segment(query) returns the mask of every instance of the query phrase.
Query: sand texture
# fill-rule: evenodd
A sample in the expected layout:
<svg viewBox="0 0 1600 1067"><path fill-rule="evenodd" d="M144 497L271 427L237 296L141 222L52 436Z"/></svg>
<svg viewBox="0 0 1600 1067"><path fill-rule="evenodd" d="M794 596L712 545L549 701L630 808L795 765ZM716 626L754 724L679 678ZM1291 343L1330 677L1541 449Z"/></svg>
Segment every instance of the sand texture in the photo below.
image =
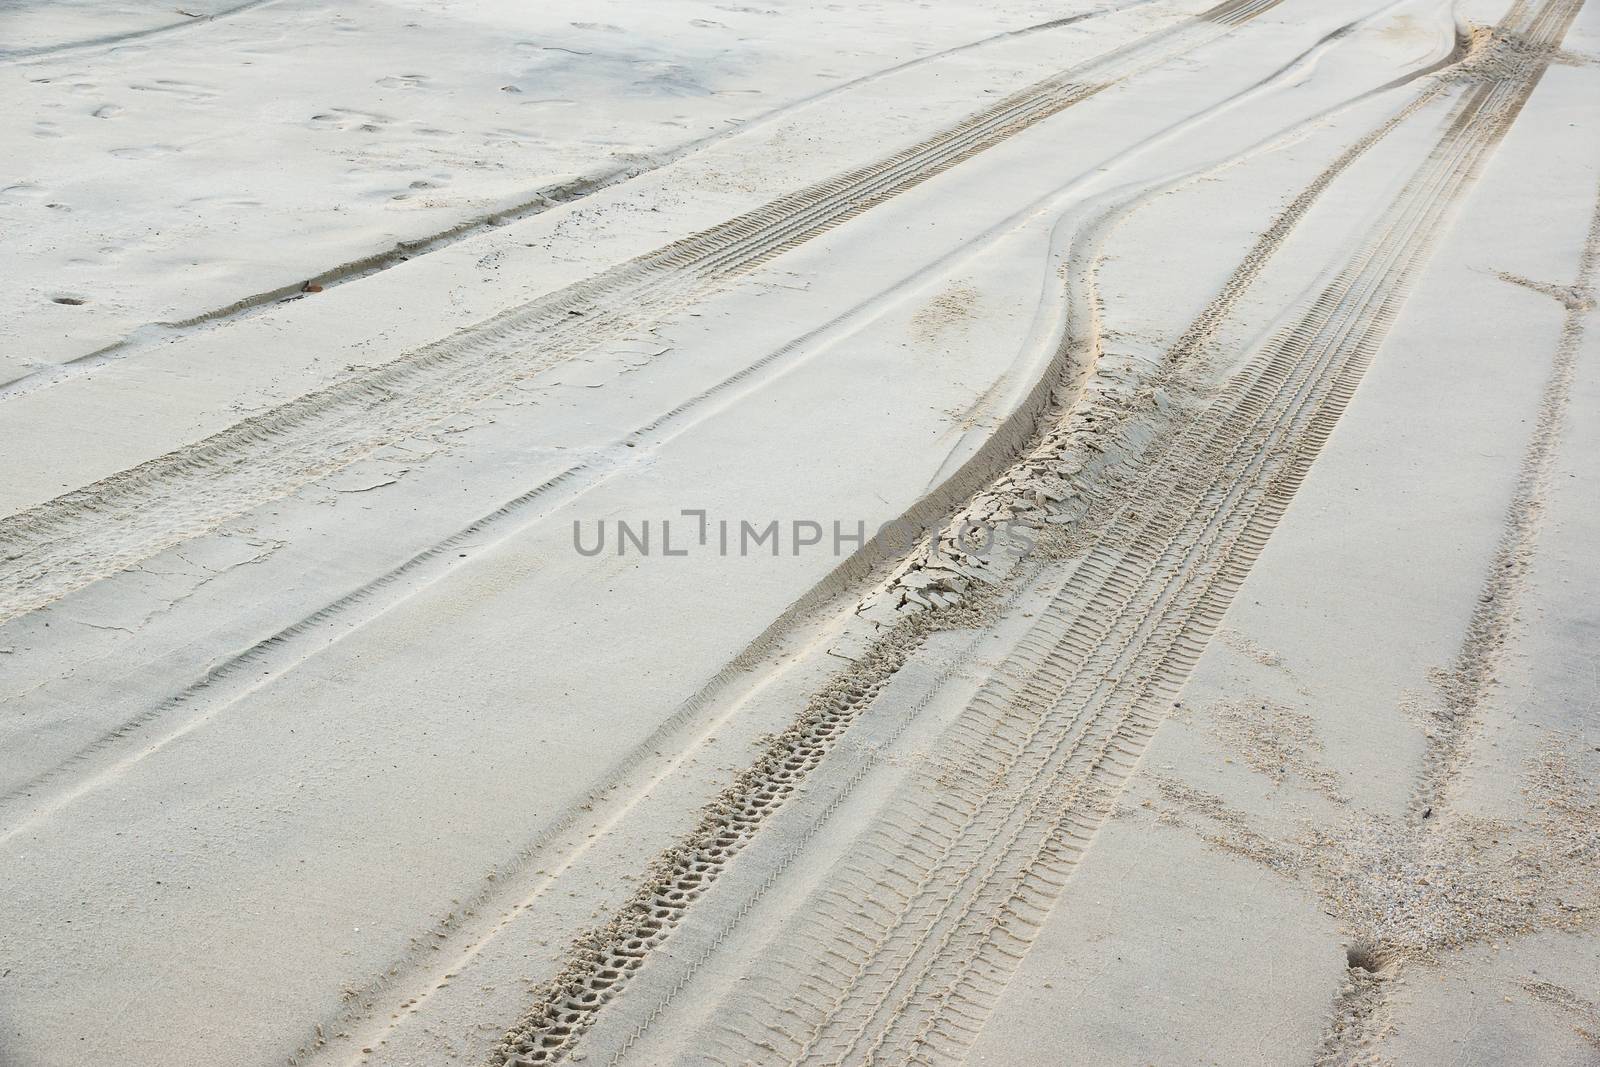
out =
<svg viewBox="0 0 1600 1067"><path fill-rule="evenodd" d="M523 1066L538 1064L1595 1064L1600 1058L1600 218L1600 12L1584 0L987 0L981 3L512 3L0 2L0 273L0 1064Z"/></svg>

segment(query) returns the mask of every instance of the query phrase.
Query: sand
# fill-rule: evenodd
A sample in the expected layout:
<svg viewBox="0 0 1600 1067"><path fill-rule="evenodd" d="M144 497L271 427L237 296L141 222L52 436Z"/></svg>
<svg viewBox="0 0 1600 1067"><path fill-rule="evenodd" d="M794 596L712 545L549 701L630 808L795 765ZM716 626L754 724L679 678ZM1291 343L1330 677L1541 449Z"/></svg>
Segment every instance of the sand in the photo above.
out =
<svg viewBox="0 0 1600 1067"><path fill-rule="evenodd" d="M1600 738L1595 731L1595 271L1600 268L1600 21L1580 0L1414 0L813 5L265 3L10 5L0 15L6 244L0 392L0 1062L24 1064L856 1063L1593 1063L1600 1038Z"/></svg>

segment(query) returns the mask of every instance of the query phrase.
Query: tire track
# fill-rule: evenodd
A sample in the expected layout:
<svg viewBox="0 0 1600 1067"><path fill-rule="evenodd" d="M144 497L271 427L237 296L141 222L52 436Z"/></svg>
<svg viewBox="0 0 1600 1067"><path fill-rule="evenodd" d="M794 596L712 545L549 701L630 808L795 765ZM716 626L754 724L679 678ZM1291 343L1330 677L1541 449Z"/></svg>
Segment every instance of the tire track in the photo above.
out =
<svg viewBox="0 0 1600 1067"><path fill-rule="evenodd" d="M463 220L437 232L408 240L306 276L301 273L286 283L177 320L143 324L122 339L58 365L44 367L0 385L0 402L36 391L127 358L138 351L173 340L191 332L233 322L300 295L308 280L327 290L371 276L473 237L534 216L653 172L729 138L750 133L816 103L916 67L1000 41L1030 36L1143 6L1157 0L1125 0L1123 2L998 33L889 66L812 93L726 129L660 150L618 166L594 170L578 177L525 192L491 210ZM257 5L277 0L253 0Z"/></svg>
<svg viewBox="0 0 1600 1067"><path fill-rule="evenodd" d="M454 564L456 549L469 544L480 551L501 543L615 475L636 466L644 452L668 442L684 430L691 416L706 407L724 408L793 361L828 344L853 322L982 250L967 245L920 268L822 324L646 422L595 455L514 496L392 568L216 662L165 698L114 725L60 762L0 789L0 842L171 742L307 659L323 651L446 574ZM1173 360L1190 356L1254 278L1288 230L1336 175L1438 92L1436 83L1385 123L1360 139L1293 201L1255 245L1225 291L1186 332ZM1011 461L1042 415L1047 389L1013 413L995 433L1005 448L984 450L1004 455L976 470L963 469L929 496L933 503L919 511L943 513L953 500L963 499ZM999 234L1065 194L1068 185L1022 207L989 230L985 237ZM1297 65L1348 30L1346 26L1250 90L1294 71ZM5 809L26 799L30 813L5 827ZM1065 353L1053 359L1047 377L1052 383L1065 373ZM63 781L97 763L103 765L92 780ZM181 715L190 716L157 737L151 727ZM1214 167L1209 165L1160 187L1172 189ZM1393 82L1338 106L1342 109L1392 87ZM864 570L868 563L848 560L849 578ZM846 582L847 577L825 583L830 592ZM1153 191L1124 204L1116 217ZM1432 74L1434 66L1399 81ZM1267 150L1271 137L1248 152ZM1119 154L1106 162L1109 167L1126 157ZM624 454L623 445L643 447ZM116 752L137 745L136 753Z"/></svg>
<svg viewBox="0 0 1600 1067"><path fill-rule="evenodd" d="M581 939L563 973L545 985L529 1015L508 1035L503 1054L513 1063L540 1063L556 1061L588 1027L597 1010L624 984L679 920L691 900L700 895L765 818L814 767L841 732L874 697L884 678L902 663L904 636L896 633L872 660L867 682L845 687L846 698L813 704L763 761L744 775L712 809L701 829L656 861L645 881L661 892L644 891L610 925ZM1433 84L1400 108L1394 116L1352 144L1273 220L1273 224L1247 255L1220 298L1199 317L1174 350L1174 358L1189 359L1232 305L1248 288L1303 215L1339 173L1439 94L1439 86ZM665 994L644 1023L621 1044L624 1050L632 1046L650 1023L660 1017L697 967L692 960L674 985L653 981L652 989L665 988ZM748 899L730 922L736 925L755 903ZM838 806L842 793L823 809L823 818ZM712 947L728 937L730 927L719 934Z"/></svg>
<svg viewBox="0 0 1600 1067"><path fill-rule="evenodd" d="M959 772L923 773L848 856L841 875L777 944L773 962L723 1017L728 1020L712 1053L719 1060L847 1063L960 1060L1158 723L1163 702L1177 691L1359 382L1451 208L1524 103L1548 55L1464 91L1438 144L1386 213L1379 228L1297 322L1269 343L1261 361L1158 455L1126 511L1113 520L1015 656L975 698L948 739ZM1557 42L1579 5L1555 0L1512 31L1525 43Z"/></svg>
<svg viewBox="0 0 1600 1067"><path fill-rule="evenodd" d="M170 699L117 727L71 760L0 796L0 807L26 796L31 810L24 823L0 833L0 841L47 814L40 806L38 791L57 783L69 770L83 771L86 759L113 757L112 774L154 751L301 661L336 641L356 627L386 612L392 605L448 571L455 547L469 542L481 550L481 537L492 530L502 540L509 526L520 530L536 517L565 502L619 468L604 459L580 465L519 496L393 570L329 604L282 631L265 638L208 671ZM1431 89L1382 126L1364 137L1285 210L1252 252L1251 261L1257 268L1333 175L1434 94ZM785 358L791 349L806 344L875 300L871 298L825 327L772 353L695 400L744 385L748 375L768 369L770 361ZM630 435L643 443L681 418L694 404L679 405ZM179 714L199 717L196 723L183 723L177 731L146 740L156 719ZM542 834L510 863L496 866L502 876L545 847L551 835ZM56 806L81 794L84 784L80 780L45 805ZM348 1027L348 1018L324 1019L323 1029L331 1033ZM631 756L606 781L614 785L637 761ZM1259 153L1289 134L1281 133L1250 148L1246 154ZM1234 297L1241 293L1255 273L1245 273L1229 288ZM115 758L114 747L140 746L131 758ZM663 748L663 740L654 734L640 751ZM1290 74L1312 49L1273 76ZM387 976L415 961L403 960L384 970ZM930 266L900 284L910 284L934 269ZM1340 110L1372 94L1368 93L1338 106ZM558 822L563 830L571 824L565 814ZM1306 121L1311 123L1328 117L1329 111ZM1180 182L1194 178L1205 170L1186 175ZM681 721L681 712L674 715L668 725ZM1433 67L1412 75L1419 78ZM994 476L991 468L982 481ZM1028 423L1035 422L1030 408ZM962 495L973 487L966 483Z"/></svg>
<svg viewBox="0 0 1600 1067"><path fill-rule="evenodd" d="M374 369L363 370L200 441L0 520L0 621L27 613L352 463L390 442L404 439L598 344L651 325L673 309L703 297L780 255L1044 120L1174 56L1201 46L1276 5L1282 0L1226 0L1211 10L1009 96L941 133L875 163L843 173L576 284L528 302Z"/></svg>
<svg viewBox="0 0 1600 1067"><path fill-rule="evenodd" d="M252 11L278 0L245 0L230 7L154 27L94 38L49 45L11 49L0 49L0 65L35 59L42 59L104 47L113 47L157 37L164 37Z"/></svg>
<svg viewBox="0 0 1600 1067"><path fill-rule="evenodd" d="M1419 774L1407 809L1408 846L1416 855L1451 847L1439 844L1456 813L1452 793L1497 674L1515 640L1514 624L1524 603L1529 572L1533 565L1569 407L1588 315L1593 311L1595 270L1600 264L1600 201L1597 197L1572 285L1537 289L1566 305L1561 328L1512 494L1504 512L1501 535L1450 668L1437 683L1441 701L1426 740ZM1416 946L1429 944L1425 937L1409 944L1400 936L1366 942L1370 960L1382 962L1375 970L1351 965L1350 980L1335 997L1315 1067L1336 1067L1372 1061L1374 1048L1393 1024L1393 997L1407 973L1427 960Z"/></svg>
<svg viewBox="0 0 1600 1067"><path fill-rule="evenodd" d="M669 442L694 425L693 416L728 407L793 361L824 347L898 293L915 290L975 251L965 248L926 265L618 438L615 444L512 497L391 568L219 660L166 697L113 726L63 760L12 785L0 784L0 844L229 709L234 704L374 621L452 571L462 548L470 547L480 554L508 541L614 476L638 468L648 450ZM808 602L830 594L874 563L878 552L870 547L850 557L808 597ZM915 515L943 513L950 501L970 492L971 482L957 477L936 488L913 510ZM1031 424L1038 411L1024 405L1006 423L1015 427ZM6 825L7 809L27 801L27 814ZM1024 208L995 229L1000 232L1028 212ZM152 728L187 715L156 737ZM661 747L654 734L648 747Z"/></svg>

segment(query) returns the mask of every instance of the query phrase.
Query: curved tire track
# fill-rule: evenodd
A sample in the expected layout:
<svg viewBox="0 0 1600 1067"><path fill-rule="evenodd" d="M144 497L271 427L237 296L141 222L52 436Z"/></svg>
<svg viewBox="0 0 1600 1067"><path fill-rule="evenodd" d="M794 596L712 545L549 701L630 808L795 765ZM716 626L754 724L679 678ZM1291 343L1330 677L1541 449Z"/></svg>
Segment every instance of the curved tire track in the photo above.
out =
<svg viewBox="0 0 1600 1067"><path fill-rule="evenodd" d="M818 102L918 66L997 42L1050 31L1152 3L1156 0L1126 0L1122 3L1009 30L876 70L790 102L724 130L661 150L618 166L594 170L575 178L525 192L498 208L458 222L442 230L404 241L306 276L301 274L280 286L244 296L225 305L178 319L144 324L120 340L60 364L33 371L0 386L0 402L42 389L123 359L157 343L165 343L194 330L232 322L282 301L299 298L308 280L326 290L357 281L473 237L537 215L651 173L735 135L743 135ZM207 17L207 21L276 0L254 0L248 5ZM121 43L116 38L68 47L85 48L94 44Z"/></svg>
<svg viewBox="0 0 1600 1067"><path fill-rule="evenodd" d="M789 794L881 687L883 676L897 668L905 653L901 638L892 638L865 685L851 685L832 700L813 705L763 762L744 775L713 810L702 830L658 861L646 883L653 886L608 927L581 941L564 973L547 985L529 1017L507 1037L506 1054L513 1063L546 1063L561 1057L607 999L614 995L683 916L690 902L705 890L723 864L752 836L767 814ZM1196 475L1197 455L1211 455L1213 465L1227 466L1197 444L1195 435L1219 422L1234 428L1261 403L1260 393L1271 386L1280 400L1296 404L1289 427L1260 418L1247 419L1255 436L1243 441L1238 431L1227 455L1256 477L1272 479L1274 488L1224 529L1213 517L1207 524L1213 548L1221 529L1227 549L1257 551L1288 497L1286 492L1308 467L1314 451L1285 445L1296 433L1318 444L1355 385L1349 370L1330 371L1333 353L1350 365L1369 357L1404 291L1387 272L1396 265L1394 248L1386 257L1368 249L1362 268L1346 270L1337 283L1363 295L1362 301L1325 294L1310 314L1323 316L1328 334L1317 361L1298 362L1279 354L1235 387L1234 401L1241 406L1231 421L1220 415L1199 422L1174 448L1188 448L1190 459L1177 470ZM1167 653L1183 665L1199 652L1196 627L1171 621L1172 612L1220 619L1220 608L1201 595L1216 597L1212 585L1229 594L1243 575L1214 567L1213 583L1175 606L1171 590L1148 584L1128 587L1129 571L1108 562L1116 553L1104 547L1098 564L1086 564L1080 575L1102 579L1100 592L1073 611L1061 605L1043 622L1070 630L1075 620L1117 618L1105 600L1106 590L1143 590L1137 605L1122 615L1140 620L1167 618L1158 632L1150 623L1137 644L1127 635L1115 646L1122 658L1096 659L1095 668L1126 672L1153 630L1168 638ZM1435 85L1345 152L1296 199L1248 254L1218 305L1229 305L1250 285L1267 259L1334 176L1440 92ZM1076 740L1063 758L1087 759L1090 766L1130 765L1153 720L1128 715L1120 719L1086 718L1073 727L1057 721L1047 725ZM773 1058L772 1023L806 978L803 962L771 979L773 994L744 1017L759 1021L716 1051L732 1061ZM1390 242L1409 255L1407 270L1419 254L1415 227L1425 215L1434 222L1450 201L1435 174L1431 185L1418 180L1420 192L1405 199L1391 228ZM1065 642L1065 635L1049 641L1037 633L1024 645L1040 662L1012 666L1010 675L1021 689L1054 669L1043 662ZM1191 505L1190 516L1238 503L1239 491L1221 489L1209 470L1206 477L1191 477L1191 484L1210 487L1204 499ZM834 1058L819 1051L831 1040L824 1025L814 1034L798 1037L788 1050L794 1061ZM1205 311L1173 350L1175 358L1186 358L1220 318L1215 308ZM1440 151L1439 173L1462 181L1464 158L1455 139L1446 138L1452 152ZM794 949L794 960L840 959L840 945L808 943ZM970 751L987 752L994 746L995 724L992 720L967 731ZM1071 802L1100 794L1080 780L1064 793L1059 786L1048 794L1066 812ZM1133 558L1133 547L1149 552L1164 544L1136 525L1119 548ZM946 946L962 927L937 917L907 943L929 944L931 928L943 931ZM1369 315L1361 344L1349 351L1332 342L1346 339L1357 316L1352 307ZM842 975L830 974L814 982L808 1004L826 1004L826 990L839 988ZM868 883L841 888L836 898L853 906L872 899ZM938 809L940 788L906 805L913 814ZM1066 835L1086 833L1092 821L1064 817L1053 822ZM877 996L875 1008L887 1003L903 976L892 976ZM1086 655L1104 643L1075 630L1072 636ZM1162 551L1145 564L1147 573L1160 561L1170 579L1171 562ZM1063 737L1036 723L1028 738ZM861 914L851 914L839 928L863 929ZM1276 449L1259 447L1262 433L1278 444ZM908 1016L903 1003L899 1012L878 1016L895 1020ZM986 827L972 839L989 840L994 827ZM984 916L986 909L974 903L966 914ZM1030 795L1022 788L1006 792L1013 799ZM1042 706L1059 708L1060 692ZM1379 311L1369 302L1374 291L1380 295ZM658 1018L667 1005L664 1000L649 1017ZM896 867L909 862L908 855L895 856ZM1375 279L1386 280L1390 287L1374 289ZM1014 842L1007 854L1025 855ZM1004 863L991 863L991 874L998 874ZM1416 212L1419 199L1432 214ZM986 883L992 888L1003 883L993 876ZM1268 455L1276 457L1277 467L1266 466ZM949 899L936 891L928 900ZM1292 330L1284 346L1300 336ZM1009 706L989 699L993 709ZM745 1041L748 1031L760 1035Z"/></svg>
<svg viewBox="0 0 1600 1067"><path fill-rule="evenodd" d="M404 439L592 347L643 326L1045 119L1171 57L1215 39L1282 0L1226 0L1206 13L1005 98L933 137L878 161L826 180L571 286L514 308L377 368L360 372L180 449L0 520L0 621L29 612L350 464L392 441Z"/></svg>
<svg viewBox="0 0 1600 1067"><path fill-rule="evenodd" d="M1549 58L1547 54L1464 90L1440 139L1369 238L1297 322L1273 339L1258 362L1151 462L1143 483L1098 540L1015 655L970 705L947 740L951 768L916 779L842 864L846 873L823 890L730 1011L714 1055L720 1060L851 1063L877 1061L959 1062L1161 719L1163 705L1176 693L1352 395L1459 196L1522 106ZM1579 4L1553 0L1513 29L1524 42L1558 42Z"/></svg>

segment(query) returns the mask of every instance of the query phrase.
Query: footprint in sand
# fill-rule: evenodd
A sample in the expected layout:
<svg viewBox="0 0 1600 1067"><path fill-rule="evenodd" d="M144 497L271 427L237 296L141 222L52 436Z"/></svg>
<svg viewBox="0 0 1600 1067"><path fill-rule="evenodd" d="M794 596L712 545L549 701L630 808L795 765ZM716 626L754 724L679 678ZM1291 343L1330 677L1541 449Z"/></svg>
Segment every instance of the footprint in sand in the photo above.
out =
<svg viewBox="0 0 1600 1067"><path fill-rule="evenodd" d="M520 41L513 44L513 51L521 58L543 57L547 53L554 53L577 56L589 56L595 54L591 51L555 44L547 44L530 41Z"/></svg>
<svg viewBox="0 0 1600 1067"><path fill-rule="evenodd" d="M333 108L327 111L314 114L307 124L314 129L341 130L360 130L364 132L378 132L392 121L389 117L377 114L342 108Z"/></svg>
<svg viewBox="0 0 1600 1067"><path fill-rule="evenodd" d="M217 205L235 208L256 209L264 206L264 202L257 199L218 194L188 198L181 203L184 208L194 208L204 205Z"/></svg>
<svg viewBox="0 0 1600 1067"><path fill-rule="evenodd" d="M418 74L407 74L386 76L377 80L376 84L386 88L412 89L425 87L429 80L426 75Z"/></svg>
<svg viewBox="0 0 1600 1067"><path fill-rule="evenodd" d="M108 154L115 158L131 160L140 160L156 158L181 152L182 148L172 145L155 144L134 146L112 149Z"/></svg>
<svg viewBox="0 0 1600 1067"><path fill-rule="evenodd" d="M211 86L169 79L156 79L148 82L130 83L129 88L135 91L163 93L173 95L192 103L206 103L219 96L219 90Z"/></svg>
<svg viewBox="0 0 1600 1067"><path fill-rule="evenodd" d="M439 187L436 182L425 179L419 179L410 182L406 190L392 195L390 199L398 201L411 199L414 193L421 192Z"/></svg>

